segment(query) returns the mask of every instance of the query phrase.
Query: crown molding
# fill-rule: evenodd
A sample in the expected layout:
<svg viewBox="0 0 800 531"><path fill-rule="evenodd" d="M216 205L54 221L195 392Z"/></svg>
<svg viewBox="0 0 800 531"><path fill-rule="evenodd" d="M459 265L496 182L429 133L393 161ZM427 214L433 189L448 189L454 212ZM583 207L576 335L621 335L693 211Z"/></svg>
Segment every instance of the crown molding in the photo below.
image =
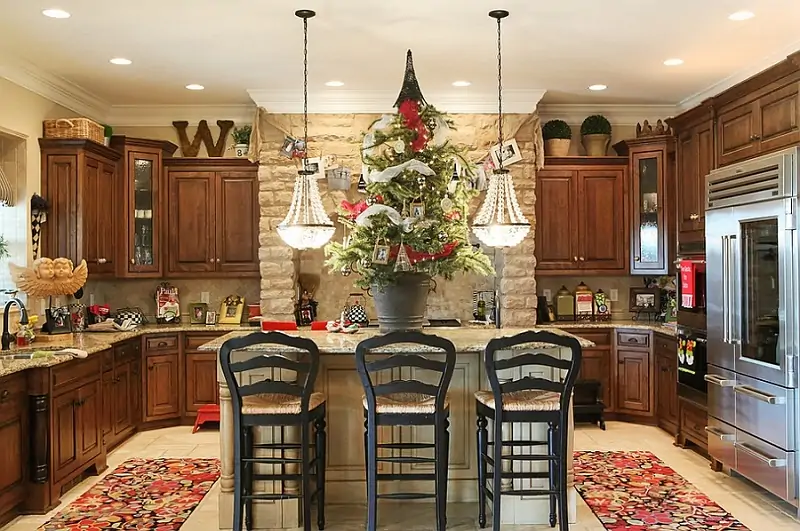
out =
<svg viewBox="0 0 800 531"><path fill-rule="evenodd" d="M317 114L356 114L365 113L374 114L391 112L393 103L397 97L397 91L375 91L339 90L335 89L310 93L308 113ZM441 110L451 114L497 114L497 93L473 93L468 90L456 92L426 93L426 100ZM298 91L255 89L246 90L254 103L272 113L285 114L298 114L303 112L303 102ZM547 90L541 89L505 90L503 94L503 112L525 114L533 112Z"/></svg>
<svg viewBox="0 0 800 531"><path fill-rule="evenodd" d="M678 111L678 107L674 105L657 104L647 105L607 104L553 104L541 103L539 107L539 115L542 122L554 119L561 119L570 124L580 124L588 116L595 114L600 114L606 117L612 124L621 125L635 125L645 120L649 120L652 124L658 119L663 119L674 116Z"/></svg>
<svg viewBox="0 0 800 531"><path fill-rule="evenodd" d="M800 41L796 41L790 45L776 52L765 57L759 61L704 89L680 101L677 106L680 113L700 105L703 101L716 96L728 89L762 72L784 60L790 55L800 50Z"/></svg>
<svg viewBox="0 0 800 531"><path fill-rule="evenodd" d="M109 102L79 86L61 77L47 72L24 60L10 53L3 52L0 61L0 76L15 84L73 111L82 116L90 118L101 123L105 123L110 106Z"/></svg>
<svg viewBox="0 0 800 531"><path fill-rule="evenodd" d="M232 104L228 105L114 105L110 107L107 120L110 125L117 127L155 127L172 126L173 121L187 121L191 124L195 124L202 120L206 120L212 124L217 120L232 120L237 124L248 124L252 123L256 107L251 104Z"/></svg>

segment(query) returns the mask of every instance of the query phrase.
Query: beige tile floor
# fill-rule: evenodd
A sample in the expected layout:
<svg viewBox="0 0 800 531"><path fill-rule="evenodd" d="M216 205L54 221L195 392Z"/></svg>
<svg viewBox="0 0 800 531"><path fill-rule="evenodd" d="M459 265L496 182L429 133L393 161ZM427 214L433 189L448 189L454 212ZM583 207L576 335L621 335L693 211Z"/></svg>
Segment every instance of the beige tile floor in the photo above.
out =
<svg viewBox="0 0 800 531"><path fill-rule="evenodd" d="M792 510L773 497L753 487L744 480L711 471L706 460L692 452L674 447L669 436L657 428L621 423L610 422L605 432L593 427L577 427L575 446L577 450L644 450L651 451L681 475L739 519L753 531L800 531L800 522L787 514ZM189 427L178 427L140 433L108 456L109 471L127 459L134 457L218 457L218 433L213 431L203 431L191 435ZM380 529L384 530L419 531L432 529L433 509L431 505L422 505L410 515L408 510L401 511L396 507L383 502L379 508ZM363 528L363 507L343 506L328 506L327 522L329 531L352 531ZM216 485L194 512L181 531L212 531L217 528ZM48 515L20 517L0 531L33 531L59 510L93 485L99 478L89 478L66 495L61 506ZM448 507L448 530L469 531L478 529L475 522L476 508L475 504L453 504ZM585 503L579 498L578 523L570 527L574 531L603 531L603 527ZM508 530L523 531L535 531L551 529L547 526L521 527L508 526Z"/></svg>

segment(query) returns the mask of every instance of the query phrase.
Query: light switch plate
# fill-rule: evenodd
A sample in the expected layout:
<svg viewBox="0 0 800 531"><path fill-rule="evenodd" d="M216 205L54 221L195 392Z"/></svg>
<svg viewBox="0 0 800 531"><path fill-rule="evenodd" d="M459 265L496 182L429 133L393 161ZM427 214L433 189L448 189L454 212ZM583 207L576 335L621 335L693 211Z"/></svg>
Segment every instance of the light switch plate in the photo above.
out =
<svg viewBox="0 0 800 531"><path fill-rule="evenodd" d="M552 293L550 289L544 289L543 291L543 295L548 302L552 301L551 300Z"/></svg>
<svg viewBox="0 0 800 531"><path fill-rule="evenodd" d="M201 292L201 303L203 303L208 304L210 301L210 294L211 293L203 291L205 292Z"/></svg>
<svg viewBox="0 0 800 531"><path fill-rule="evenodd" d="M615 302L619 300L618 298L619 296L618 289L610 289L610 300L613 302Z"/></svg>

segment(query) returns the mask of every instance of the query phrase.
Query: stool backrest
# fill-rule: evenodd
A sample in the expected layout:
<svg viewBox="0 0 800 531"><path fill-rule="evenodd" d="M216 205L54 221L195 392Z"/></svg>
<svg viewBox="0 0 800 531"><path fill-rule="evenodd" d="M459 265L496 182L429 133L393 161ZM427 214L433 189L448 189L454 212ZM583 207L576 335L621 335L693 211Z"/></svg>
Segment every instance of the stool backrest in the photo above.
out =
<svg viewBox="0 0 800 531"><path fill-rule="evenodd" d="M434 397L436 410L442 412L454 369L456 358L455 346L448 340L437 336L414 331L397 331L363 340L357 345L355 357L356 365L367 399L368 411L376 412L376 397L405 393ZM372 374L380 371L404 367L421 369L439 373L438 381L435 385L415 379L397 379L376 385L373 381ZM425 347L421 351L427 354L429 350L431 355L444 354L444 361L435 360L421 354L419 349L407 348L400 350L381 350L387 347L406 344ZM387 356L373 361L367 361L367 355Z"/></svg>
<svg viewBox="0 0 800 531"><path fill-rule="evenodd" d="M487 375L494 398L496 415L500 417L502 410L503 394L521 391L547 391L560 393L560 411L567 411L580 366L582 355L582 349L578 340L574 338L546 331L526 331L513 336L491 339L485 348L484 361ZM558 381L555 377L551 380L537 376L525 375L524 369L519 377L510 379L501 383L497 371L536 366L566 371L566 375ZM553 346L571 349L571 359L561 359L544 352L545 348ZM504 359L496 359L497 352L512 350L512 357ZM528 348L514 348L527 344L533 344ZM542 343L546 346L537 346Z"/></svg>
<svg viewBox="0 0 800 531"><path fill-rule="evenodd" d="M301 397L301 413L307 413L310 396L313 392L319 364L319 349L313 340L286 335L280 332L255 332L246 336L225 341L219 351L220 365L230 392L235 412L241 409L242 397L263 394L280 394ZM231 362L231 352L261 345L270 347L269 351L239 362ZM264 369L281 369L296 372L296 377L293 382L262 375ZM298 360L293 360L285 355L296 351ZM238 372L241 376L241 382L235 377ZM261 379L250 380L251 375Z"/></svg>

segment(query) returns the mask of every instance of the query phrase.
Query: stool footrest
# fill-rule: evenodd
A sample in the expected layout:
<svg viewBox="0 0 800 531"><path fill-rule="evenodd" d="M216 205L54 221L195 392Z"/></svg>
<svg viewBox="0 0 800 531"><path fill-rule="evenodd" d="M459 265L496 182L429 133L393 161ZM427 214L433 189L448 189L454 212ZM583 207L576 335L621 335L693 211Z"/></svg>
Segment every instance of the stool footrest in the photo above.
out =
<svg viewBox="0 0 800 531"><path fill-rule="evenodd" d="M388 457L377 457L377 461L382 462L405 463L435 463L437 459L433 458L410 456L390 456Z"/></svg>
<svg viewBox="0 0 800 531"><path fill-rule="evenodd" d="M259 494L254 494L242 495L243 499L259 500L272 501L292 499L299 499L303 496L300 494L272 493L261 493Z"/></svg>
<svg viewBox="0 0 800 531"><path fill-rule="evenodd" d="M435 444L431 443L381 443L377 444L378 448L397 449L420 449L435 448Z"/></svg>
<svg viewBox="0 0 800 531"><path fill-rule="evenodd" d="M256 444L252 444L252 448L257 449L300 449L302 444L296 443L258 443ZM310 445L313 446L313 443Z"/></svg>
<svg viewBox="0 0 800 531"><path fill-rule="evenodd" d="M501 478L506 479L545 479L549 478L549 472L513 472L510 471L501 473ZM490 472L487 476L487 480L490 484L492 479Z"/></svg>
<svg viewBox="0 0 800 531"><path fill-rule="evenodd" d="M435 494L429 493L387 493L385 494L378 494L376 498L403 500L426 499L430 499L435 498Z"/></svg>
<svg viewBox="0 0 800 531"><path fill-rule="evenodd" d="M252 458L242 458L241 461L245 463L268 464L287 464L302 463L302 459L298 458L291 458L269 457L254 457Z"/></svg>
<svg viewBox="0 0 800 531"><path fill-rule="evenodd" d="M302 480L302 475L300 474L253 474L253 480L270 481L279 481Z"/></svg>
<svg viewBox="0 0 800 531"><path fill-rule="evenodd" d="M503 455L501 460L522 461L558 461L558 456L546 455L539 454L539 455L534 454L530 455L521 455ZM494 458L486 454L483 454L483 458L486 460L488 465L494 466Z"/></svg>
<svg viewBox="0 0 800 531"><path fill-rule="evenodd" d="M541 446L545 446L548 444L547 441L502 441L502 446L513 447L522 447ZM495 442L493 441L486 443L490 446L494 446Z"/></svg>

